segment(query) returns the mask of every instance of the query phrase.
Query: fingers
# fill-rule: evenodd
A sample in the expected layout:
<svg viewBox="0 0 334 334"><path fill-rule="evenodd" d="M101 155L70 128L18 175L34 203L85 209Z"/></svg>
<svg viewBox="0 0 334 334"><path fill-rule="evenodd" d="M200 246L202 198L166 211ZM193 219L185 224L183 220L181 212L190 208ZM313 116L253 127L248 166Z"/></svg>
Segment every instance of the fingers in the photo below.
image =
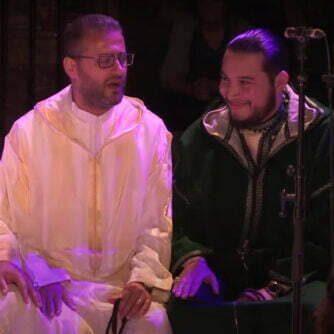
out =
<svg viewBox="0 0 334 334"><path fill-rule="evenodd" d="M41 287L39 290L42 302L40 309L43 314L50 319L61 314L62 308L62 303L64 296L64 289L60 282L59 284L58 282L54 283ZM69 299L64 298L67 302Z"/></svg>
<svg viewBox="0 0 334 334"><path fill-rule="evenodd" d="M139 299L139 296L135 296L134 294L127 290L125 290L123 294L121 299L119 311L122 319L123 318L130 316L129 315L130 310L135 306L137 299Z"/></svg>
<svg viewBox="0 0 334 334"><path fill-rule="evenodd" d="M55 298L54 301L53 305L54 307L54 314L55 316L59 316L61 314L62 306L62 300L63 302L62 298Z"/></svg>
<svg viewBox="0 0 334 334"><path fill-rule="evenodd" d="M211 271L206 262L204 258L198 257L199 258L194 258L189 260L185 265L180 277L175 279L174 285L172 291L175 296L184 299L195 296L203 283L209 284L214 294L219 294L219 284L215 274Z"/></svg>
<svg viewBox="0 0 334 334"><path fill-rule="evenodd" d="M42 306L42 302L40 294L32 285L33 284L28 284L27 287L30 298L35 306L39 308Z"/></svg>
<svg viewBox="0 0 334 334"><path fill-rule="evenodd" d="M174 286L172 291L174 294L176 296L180 298L185 299L189 297L190 296L190 292L192 285L192 280L188 279L185 277L181 278L180 279Z"/></svg>
<svg viewBox="0 0 334 334"><path fill-rule="evenodd" d="M128 304L130 296L130 293L124 289L122 294L121 299L119 306L119 312L121 316L121 318L124 318L126 315L128 308L127 304Z"/></svg>
<svg viewBox="0 0 334 334"><path fill-rule="evenodd" d="M69 293L66 292L66 290L64 290L63 298L63 302L73 311L76 311L76 307L75 303Z"/></svg>
<svg viewBox="0 0 334 334"><path fill-rule="evenodd" d="M55 315L55 308L53 299L48 296L43 296L42 299L42 305L40 308L41 312L49 319L52 319Z"/></svg>
<svg viewBox="0 0 334 334"><path fill-rule="evenodd" d="M51 296L47 295L43 295L42 300L42 305L40 309L43 314L49 319L52 319L56 314L56 305L55 305L57 302Z"/></svg>
<svg viewBox="0 0 334 334"><path fill-rule="evenodd" d="M183 298L187 298L189 290L189 284L188 282L191 276L191 271L184 269L180 275L180 276L175 278L173 287L172 292L176 297Z"/></svg>
<svg viewBox="0 0 334 334"><path fill-rule="evenodd" d="M182 283L180 277L176 277L174 280L174 283L172 288L172 292L175 296L179 297L181 293Z"/></svg>
<svg viewBox="0 0 334 334"><path fill-rule="evenodd" d="M194 297L198 291L198 290L202 284L203 283L203 279L196 279L198 280L194 280L189 290L189 295L190 297Z"/></svg>
<svg viewBox="0 0 334 334"><path fill-rule="evenodd" d="M49 296L48 297L46 300L46 316L51 319L55 316L55 305L57 302L57 301Z"/></svg>
<svg viewBox="0 0 334 334"><path fill-rule="evenodd" d="M24 303L28 304L29 303L29 299L28 286L27 288L28 283L27 279L24 278L22 274L18 274L13 279L13 283L15 283L16 284L21 295L23 299Z"/></svg>
<svg viewBox="0 0 334 334"><path fill-rule="evenodd" d="M188 284L184 284L182 288L182 290L180 294L180 298L185 299L189 297L190 295L191 284L187 283Z"/></svg>
<svg viewBox="0 0 334 334"><path fill-rule="evenodd" d="M46 298L43 294L41 294L42 304L41 302L40 311L45 315L47 315L47 311L46 304L47 303Z"/></svg>
<svg viewBox="0 0 334 334"><path fill-rule="evenodd" d="M128 317L129 318L140 316L146 313L150 307L151 301L151 296L146 289L142 284L134 283L129 283L129 285L124 288L122 295L119 312L122 318Z"/></svg>
<svg viewBox="0 0 334 334"><path fill-rule="evenodd" d="M4 278L0 277L0 287L1 291L4 296L7 295L8 291L8 287L7 283Z"/></svg>
<svg viewBox="0 0 334 334"><path fill-rule="evenodd" d="M184 299L194 296L203 282L205 276L201 273L196 271L196 267L197 263L193 262L194 263L190 265L183 270L180 277L176 278L174 282L174 286L172 290L173 294L177 297Z"/></svg>
<svg viewBox="0 0 334 334"><path fill-rule="evenodd" d="M147 298L144 303L140 311L140 315L145 315L148 311L150 307L152 299L151 300L151 295L150 298Z"/></svg>
<svg viewBox="0 0 334 334"><path fill-rule="evenodd" d="M33 288L31 280L26 273L10 262L6 261L0 263L0 288L3 294L7 294L8 290L8 284L12 283L16 285L25 303L28 304L31 299L36 306L38 306L40 301L38 292Z"/></svg>
<svg viewBox="0 0 334 334"><path fill-rule="evenodd" d="M208 283L211 287L212 290L214 294L219 295L220 290L219 288L219 284L217 279L215 275L212 272L212 274L208 279Z"/></svg>
<svg viewBox="0 0 334 334"><path fill-rule="evenodd" d="M145 296L143 297L139 297L135 302L129 312L128 315L129 318L141 316L145 314L148 310L151 303L151 298L149 297L145 297Z"/></svg>
<svg viewBox="0 0 334 334"><path fill-rule="evenodd" d="M246 302L250 302L252 301L249 297L243 296L239 297L235 300L238 302L242 303Z"/></svg>

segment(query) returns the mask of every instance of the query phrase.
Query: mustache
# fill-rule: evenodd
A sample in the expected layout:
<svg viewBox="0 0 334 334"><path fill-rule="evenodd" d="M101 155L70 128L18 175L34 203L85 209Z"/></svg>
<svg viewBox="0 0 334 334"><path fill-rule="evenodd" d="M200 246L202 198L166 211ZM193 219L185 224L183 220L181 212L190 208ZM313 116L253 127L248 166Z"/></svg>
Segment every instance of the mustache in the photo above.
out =
<svg viewBox="0 0 334 334"><path fill-rule="evenodd" d="M241 100L233 100L225 99L226 104L229 105L233 105L238 104L236 105L243 104L249 104L249 101Z"/></svg>
<svg viewBox="0 0 334 334"><path fill-rule="evenodd" d="M119 84L117 85L124 84L126 82L126 78L111 78L113 79L109 79L105 80L105 84L107 85L114 84Z"/></svg>

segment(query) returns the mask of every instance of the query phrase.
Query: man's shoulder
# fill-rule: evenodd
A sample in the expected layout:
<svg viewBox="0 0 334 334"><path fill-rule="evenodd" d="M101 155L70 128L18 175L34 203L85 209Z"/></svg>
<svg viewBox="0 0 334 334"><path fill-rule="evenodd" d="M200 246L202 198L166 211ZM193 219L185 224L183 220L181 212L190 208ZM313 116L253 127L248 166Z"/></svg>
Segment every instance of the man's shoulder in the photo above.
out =
<svg viewBox="0 0 334 334"><path fill-rule="evenodd" d="M36 113L34 109L32 109L21 116L14 122L9 132L9 135L19 135L19 133L26 133L30 132L32 128L37 128L35 124L36 122Z"/></svg>
<svg viewBox="0 0 334 334"><path fill-rule="evenodd" d="M125 96L124 95L123 101L122 101L126 107L128 107L136 109L140 118L140 124L144 126L147 126L151 128L158 128L167 130L163 121L160 117L153 112L148 109L145 104L141 99L135 97Z"/></svg>
<svg viewBox="0 0 334 334"><path fill-rule="evenodd" d="M35 126L35 122L39 122L41 118L39 117L42 112L53 110L55 111L60 109L60 105L66 100L69 95L69 91L70 87L68 86L63 89L55 94L47 98L36 103L34 107L29 111L24 114L15 121L12 128L19 129L23 129Z"/></svg>
<svg viewBox="0 0 334 334"><path fill-rule="evenodd" d="M200 117L187 127L183 133L181 137L181 140L186 141L190 141L202 134L203 130L203 117Z"/></svg>
<svg viewBox="0 0 334 334"><path fill-rule="evenodd" d="M197 137L203 140L203 138L210 138L213 136L223 135L222 134L227 128L229 123L229 119L226 107L220 106L211 110L210 110L205 113L198 119L194 122L186 129L181 138L184 142L188 142L196 141Z"/></svg>
<svg viewBox="0 0 334 334"><path fill-rule="evenodd" d="M309 131L315 128L326 126L327 120L330 114L328 108L318 101L316 99L305 96L304 120L305 130ZM287 98L287 104L288 122L291 134L296 135L298 127L299 113L299 95L291 85L287 85L285 89L285 93Z"/></svg>

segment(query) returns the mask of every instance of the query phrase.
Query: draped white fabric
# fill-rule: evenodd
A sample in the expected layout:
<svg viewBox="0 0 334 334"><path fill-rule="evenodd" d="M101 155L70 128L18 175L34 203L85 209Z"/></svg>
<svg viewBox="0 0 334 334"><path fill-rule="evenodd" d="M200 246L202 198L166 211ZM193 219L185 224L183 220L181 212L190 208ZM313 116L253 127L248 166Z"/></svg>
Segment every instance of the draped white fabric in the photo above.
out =
<svg viewBox="0 0 334 334"><path fill-rule="evenodd" d="M6 138L1 164L0 241L0 260L11 260L26 269L37 284L44 285L59 281L70 280L93 282L104 285L107 290L113 287L119 290L126 282L137 281L168 291L173 281L169 272L171 223L170 215L171 183L170 135L159 118L146 109L141 101L130 97L123 97L122 101L105 114L98 117L79 109L71 100L71 88L67 87L56 95L37 104L35 108L17 121ZM4 301L0 301L0 324L3 311Z"/></svg>

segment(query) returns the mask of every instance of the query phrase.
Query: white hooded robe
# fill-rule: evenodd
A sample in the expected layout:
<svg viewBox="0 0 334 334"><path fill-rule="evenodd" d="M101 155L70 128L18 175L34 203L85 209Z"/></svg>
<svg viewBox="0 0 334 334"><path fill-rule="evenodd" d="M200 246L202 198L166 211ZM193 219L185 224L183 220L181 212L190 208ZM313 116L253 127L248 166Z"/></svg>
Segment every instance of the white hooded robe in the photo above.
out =
<svg viewBox="0 0 334 334"><path fill-rule="evenodd" d="M170 135L161 120L145 108L140 100L124 96L120 103L101 116L96 116L79 109L71 99L71 87L67 87L59 93L37 104L34 109L16 121L7 137L1 162L0 235L0 261L12 261L28 272L36 286L42 286L56 282L70 281L66 286L72 295L77 307L76 314L63 304L62 314L49 322L33 305L25 306L14 287L6 297L0 297L0 333L22 333L51 333L103 333L112 311L112 305L106 301L110 295L119 293L127 282L138 281L162 291L169 291L173 280L169 272L171 223L170 215L171 183ZM170 329L163 305L153 302L150 310L145 317L129 321L124 333L169 333Z"/></svg>

